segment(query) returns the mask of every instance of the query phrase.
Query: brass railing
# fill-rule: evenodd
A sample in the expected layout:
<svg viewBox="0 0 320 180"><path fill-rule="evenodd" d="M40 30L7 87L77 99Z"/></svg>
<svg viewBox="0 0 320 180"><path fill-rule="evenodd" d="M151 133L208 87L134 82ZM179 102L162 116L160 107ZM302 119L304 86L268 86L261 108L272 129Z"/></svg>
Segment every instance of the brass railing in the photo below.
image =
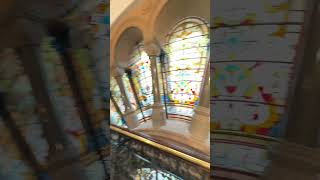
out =
<svg viewBox="0 0 320 180"><path fill-rule="evenodd" d="M192 156L177 150L163 145L145 138L138 135L122 129L112 125L110 127L111 131L112 130L119 133L129 137L136 140L140 141L146 144L161 150L165 152L169 153L175 156L183 159L197 165L202 167L209 171L210 171L210 163Z"/></svg>

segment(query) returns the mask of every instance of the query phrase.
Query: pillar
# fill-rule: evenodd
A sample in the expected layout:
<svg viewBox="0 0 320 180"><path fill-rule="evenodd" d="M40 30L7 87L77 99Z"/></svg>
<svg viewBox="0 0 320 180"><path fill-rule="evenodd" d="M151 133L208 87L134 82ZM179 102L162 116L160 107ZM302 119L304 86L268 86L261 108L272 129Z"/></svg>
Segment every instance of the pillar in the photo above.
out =
<svg viewBox="0 0 320 180"><path fill-rule="evenodd" d="M210 68L209 64L208 64L204 73L204 77L205 77L202 83L202 87L199 95L200 95L199 103L197 107L195 107L194 114L192 118L192 121L189 130L192 135L192 137L199 140L204 141L209 137L210 127L210 77Z"/></svg>
<svg viewBox="0 0 320 180"><path fill-rule="evenodd" d="M320 85L319 81L320 73L320 57L317 57L317 53L320 49L320 36L318 33L320 30L320 24L319 20L320 14L320 6L319 2L311 0L307 10L310 16L306 18L309 27L305 28L305 39L298 49L297 56L300 62L299 67L299 72L296 72L297 79L295 84L294 91L290 97L288 111L288 122L286 132L282 143L277 144L269 149L269 157L271 163L262 179L267 180L279 179L284 180L298 180L302 179L307 180L316 180L320 179L320 151L318 141L320 126L319 117L320 119L320 113L318 108L320 105ZM304 3L308 1L300 1Z"/></svg>
<svg viewBox="0 0 320 180"><path fill-rule="evenodd" d="M152 80L153 86L154 103L152 116L151 116L154 129L155 128L159 128L159 127L164 125L165 123L165 113L163 104L161 102L160 85L159 78L159 71L157 68L157 58L159 57L160 53L160 48L156 43L152 42L151 43L147 43L144 48L150 59L151 65Z"/></svg>
<svg viewBox="0 0 320 180"><path fill-rule="evenodd" d="M122 77L124 73L124 69L120 68L121 67L116 67L113 73L118 85L122 96L122 100L124 101L125 109L124 117L127 125L129 129L132 129L138 126L138 118L135 112L135 111L130 103L128 95L125 89L124 83L122 79Z"/></svg>

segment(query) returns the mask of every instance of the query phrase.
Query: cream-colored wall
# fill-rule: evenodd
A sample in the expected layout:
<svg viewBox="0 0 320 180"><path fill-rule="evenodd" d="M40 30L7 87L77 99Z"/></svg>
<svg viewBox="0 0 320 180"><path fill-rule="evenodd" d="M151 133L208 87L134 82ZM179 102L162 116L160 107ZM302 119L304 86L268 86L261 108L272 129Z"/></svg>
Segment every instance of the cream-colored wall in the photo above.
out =
<svg viewBox="0 0 320 180"><path fill-rule="evenodd" d="M110 25L112 26L113 24L119 16L123 13L124 13L125 10L136 1L140 1L138 0L110 0Z"/></svg>
<svg viewBox="0 0 320 180"><path fill-rule="evenodd" d="M153 38L153 31L154 23L156 18L163 6L168 0L139 0L133 4L124 11L126 12L121 14L113 24L111 27L110 36L110 63L111 67L116 64L115 61L119 61L116 56L119 54L123 54L123 50L132 48L134 47L127 47L131 45L122 40L124 36L125 37L131 39L136 39L134 36L138 35L127 30L131 28L135 28L141 31L142 37L141 39L145 42L151 41ZM129 56L121 58L128 60Z"/></svg>

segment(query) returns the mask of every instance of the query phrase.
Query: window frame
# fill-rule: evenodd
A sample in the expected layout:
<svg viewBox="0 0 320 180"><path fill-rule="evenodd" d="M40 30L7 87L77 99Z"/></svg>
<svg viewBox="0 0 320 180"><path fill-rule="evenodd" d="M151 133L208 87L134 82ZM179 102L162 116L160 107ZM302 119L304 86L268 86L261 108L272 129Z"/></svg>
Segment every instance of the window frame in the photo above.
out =
<svg viewBox="0 0 320 180"><path fill-rule="evenodd" d="M186 120L191 120L193 113L194 108L196 107L200 98L203 86L203 82L205 78L206 74L205 72L210 62L210 27L208 22L202 18L194 16L191 16L184 18L177 22L172 28L166 36L166 40L164 45L163 43L163 50L164 48L166 53L165 64L161 64L161 66L166 66L160 70L165 70L165 72L161 72L165 75L163 75L164 79L162 80L166 93L162 92L162 94L166 95L166 97L161 97L166 100L165 101L167 109L166 110L170 118ZM198 94L198 98L194 105L188 105L180 103L174 103L170 102L169 95L170 94L171 94L170 90L168 88L169 84L168 79L168 75L171 71L170 72L168 65L169 67L170 59L169 54L172 54L172 52L168 50L168 46L173 42L170 42L172 38L172 36L176 33L180 31L176 30L183 25L190 22L191 23L197 24L195 26L189 27L191 28L196 27L200 27L202 36L207 36L208 41L206 45L207 46L203 46L206 52L206 56L194 58L197 59L203 58L204 62L203 68L201 68L201 71L203 71L203 75L200 81L198 81L199 85ZM172 113L168 112L169 108L178 108L176 107L181 108L192 109L189 115L182 114L176 113ZM197 46L193 48L199 48L199 46ZM191 48L186 48L189 49ZM203 60L198 60L201 61Z"/></svg>

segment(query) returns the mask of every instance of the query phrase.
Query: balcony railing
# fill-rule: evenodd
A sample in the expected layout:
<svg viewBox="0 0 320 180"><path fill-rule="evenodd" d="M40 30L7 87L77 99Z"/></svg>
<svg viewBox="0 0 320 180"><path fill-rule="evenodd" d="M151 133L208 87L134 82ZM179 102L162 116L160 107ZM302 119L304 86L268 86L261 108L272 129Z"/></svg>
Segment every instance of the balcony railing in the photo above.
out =
<svg viewBox="0 0 320 180"><path fill-rule="evenodd" d="M114 179L124 178L129 179L153 179L157 180L168 179L209 179L210 173L210 163L161 143L149 138L144 137L137 133L120 128L115 126L111 126L111 137L112 147L111 156L113 167L111 172Z"/></svg>

